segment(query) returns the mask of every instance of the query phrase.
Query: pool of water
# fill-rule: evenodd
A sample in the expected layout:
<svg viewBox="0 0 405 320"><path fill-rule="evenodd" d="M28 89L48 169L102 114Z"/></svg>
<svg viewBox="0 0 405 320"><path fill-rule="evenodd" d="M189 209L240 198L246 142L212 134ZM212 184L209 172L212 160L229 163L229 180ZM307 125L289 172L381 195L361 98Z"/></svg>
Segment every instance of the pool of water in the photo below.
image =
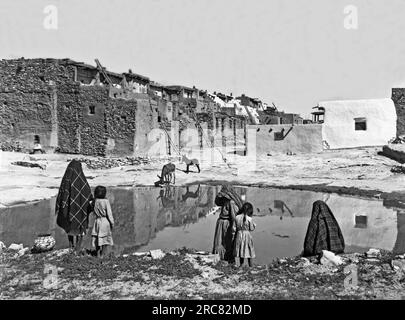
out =
<svg viewBox="0 0 405 320"><path fill-rule="evenodd" d="M150 187L122 188L109 188L108 195L116 222L113 233L114 243L114 252L118 254L162 248L170 249L188 247L211 252L216 221L219 214L209 214L210 209L215 206L214 201L216 194L220 191L220 186L193 185L188 187L172 187L165 189ZM326 199L324 194L314 192L250 187L246 188L238 187L237 191L254 205L254 219L257 225L253 235L257 258L256 262L261 264L270 262L276 257L294 256L301 252L314 201ZM384 206L382 201L329 194L327 201L341 228L345 239L347 252L361 252L373 247L400 252L405 252L405 213L401 210ZM26 246L31 246L39 233L52 233L56 239L56 248L64 248L68 246L67 238L63 230L56 225L55 209L55 198L0 210L0 240L8 245L12 243L22 243ZM86 236L85 246L90 248L90 237ZM89 221L92 226L93 217Z"/></svg>

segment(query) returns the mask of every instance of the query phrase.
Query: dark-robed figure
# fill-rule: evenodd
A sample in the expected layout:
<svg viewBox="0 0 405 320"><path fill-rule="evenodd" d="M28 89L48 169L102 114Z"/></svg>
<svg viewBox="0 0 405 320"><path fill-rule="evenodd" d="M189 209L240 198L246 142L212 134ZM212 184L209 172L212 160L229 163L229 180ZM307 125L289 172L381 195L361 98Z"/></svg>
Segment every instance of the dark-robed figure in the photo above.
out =
<svg viewBox="0 0 405 320"><path fill-rule="evenodd" d="M243 201L233 188L227 185L223 185L220 192L217 195L215 199L215 204L221 207L220 214L216 224L213 247L213 254L219 254L221 259L231 262L234 262L233 251L233 241L234 235L232 226L235 221L236 215L243 205Z"/></svg>
<svg viewBox="0 0 405 320"><path fill-rule="evenodd" d="M56 202L57 225L64 229L68 236L69 244L71 248L75 248L77 252L81 250L82 237L86 234L88 226L88 217L92 210L93 196L89 185L83 172L81 163L76 160L72 160L69 164L62 179L62 180ZM74 239L76 236L76 244Z"/></svg>
<svg viewBox="0 0 405 320"><path fill-rule="evenodd" d="M327 250L336 254L344 252L345 245L343 236L340 228L332 212L326 203L323 201L318 200L313 203L312 215L308 227L304 243L304 249L303 256L314 256L322 253L322 250Z"/></svg>

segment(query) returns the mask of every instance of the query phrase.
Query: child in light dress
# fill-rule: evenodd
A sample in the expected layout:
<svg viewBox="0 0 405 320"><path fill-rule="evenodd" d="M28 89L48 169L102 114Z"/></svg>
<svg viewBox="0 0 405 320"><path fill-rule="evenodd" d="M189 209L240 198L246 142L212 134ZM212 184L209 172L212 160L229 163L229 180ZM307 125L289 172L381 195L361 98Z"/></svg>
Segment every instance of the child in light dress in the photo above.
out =
<svg viewBox="0 0 405 320"><path fill-rule="evenodd" d="M114 221L110 204L106 196L106 188L103 186L97 186L95 190L95 197L94 208L93 212L96 216L92 231L92 242L93 246L96 250L97 256L102 258L106 253L107 247L113 245L112 230L114 226Z"/></svg>
<svg viewBox="0 0 405 320"><path fill-rule="evenodd" d="M255 257L255 253L252 235L250 232L254 230L256 226L252 219L253 211L253 207L251 203L247 202L243 204L243 205L235 219L233 226L235 232L236 230L234 249L234 257L239 258L240 262L240 266L242 266L246 258L250 267L254 266L252 261Z"/></svg>

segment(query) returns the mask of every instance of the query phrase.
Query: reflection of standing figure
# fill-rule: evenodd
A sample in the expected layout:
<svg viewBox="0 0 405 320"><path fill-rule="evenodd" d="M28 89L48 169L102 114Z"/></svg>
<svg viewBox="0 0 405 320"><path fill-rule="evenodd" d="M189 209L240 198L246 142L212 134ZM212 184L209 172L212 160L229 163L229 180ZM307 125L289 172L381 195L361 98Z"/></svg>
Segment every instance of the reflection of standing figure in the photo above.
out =
<svg viewBox="0 0 405 320"><path fill-rule="evenodd" d="M216 224L213 247L213 254L219 254L221 259L227 261L232 262L234 261L233 254L233 231L232 229L236 214L239 211L243 204L242 200L233 188L224 184L215 199L215 204L221 207L221 211Z"/></svg>
<svg viewBox="0 0 405 320"><path fill-rule="evenodd" d="M401 214L401 211L397 211L397 227L398 231L397 234L397 238L393 251L394 254L404 254L405 252L405 212Z"/></svg>
<svg viewBox="0 0 405 320"><path fill-rule="evenodd" d="M79 251L81 247L82 239L86 232L88 227L88 216L92 209L90 203L93 199L90 187L82 170L81 162L73 159L69 164L63 177L62 180L56 202L56 206L55 210L57 215L57 225L64 229L68 236L69 243L71 248L75 247L76 251ZM74 242L74 237L76 237L76 245Z"/></svg>

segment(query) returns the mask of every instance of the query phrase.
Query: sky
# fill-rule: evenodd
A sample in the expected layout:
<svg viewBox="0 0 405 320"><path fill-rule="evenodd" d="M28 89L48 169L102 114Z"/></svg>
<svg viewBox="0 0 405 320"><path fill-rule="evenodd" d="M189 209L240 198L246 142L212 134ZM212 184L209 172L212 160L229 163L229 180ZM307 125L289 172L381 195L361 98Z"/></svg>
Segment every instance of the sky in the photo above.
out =
<svg viewBox="0 0 405 320"><path fill-rule="evenodd" d="M0 0L0 58L38 57L69 58L94 65L95 57L111 71L118 72L132 71L147 76L152 80L166 84L177 84L236 95L245 94L276 105L279 109L308 115L317 103L325 100L387 98L391 96L391 88L405 86L405 0L248 0L68 0ZM356 6L358 15L358 29L346 29L344 23L348 15L343 9L349 5ZM48 4L57 7L57 28L49 30L44 27L44 21L49 13L43 11Z"/></svg>

